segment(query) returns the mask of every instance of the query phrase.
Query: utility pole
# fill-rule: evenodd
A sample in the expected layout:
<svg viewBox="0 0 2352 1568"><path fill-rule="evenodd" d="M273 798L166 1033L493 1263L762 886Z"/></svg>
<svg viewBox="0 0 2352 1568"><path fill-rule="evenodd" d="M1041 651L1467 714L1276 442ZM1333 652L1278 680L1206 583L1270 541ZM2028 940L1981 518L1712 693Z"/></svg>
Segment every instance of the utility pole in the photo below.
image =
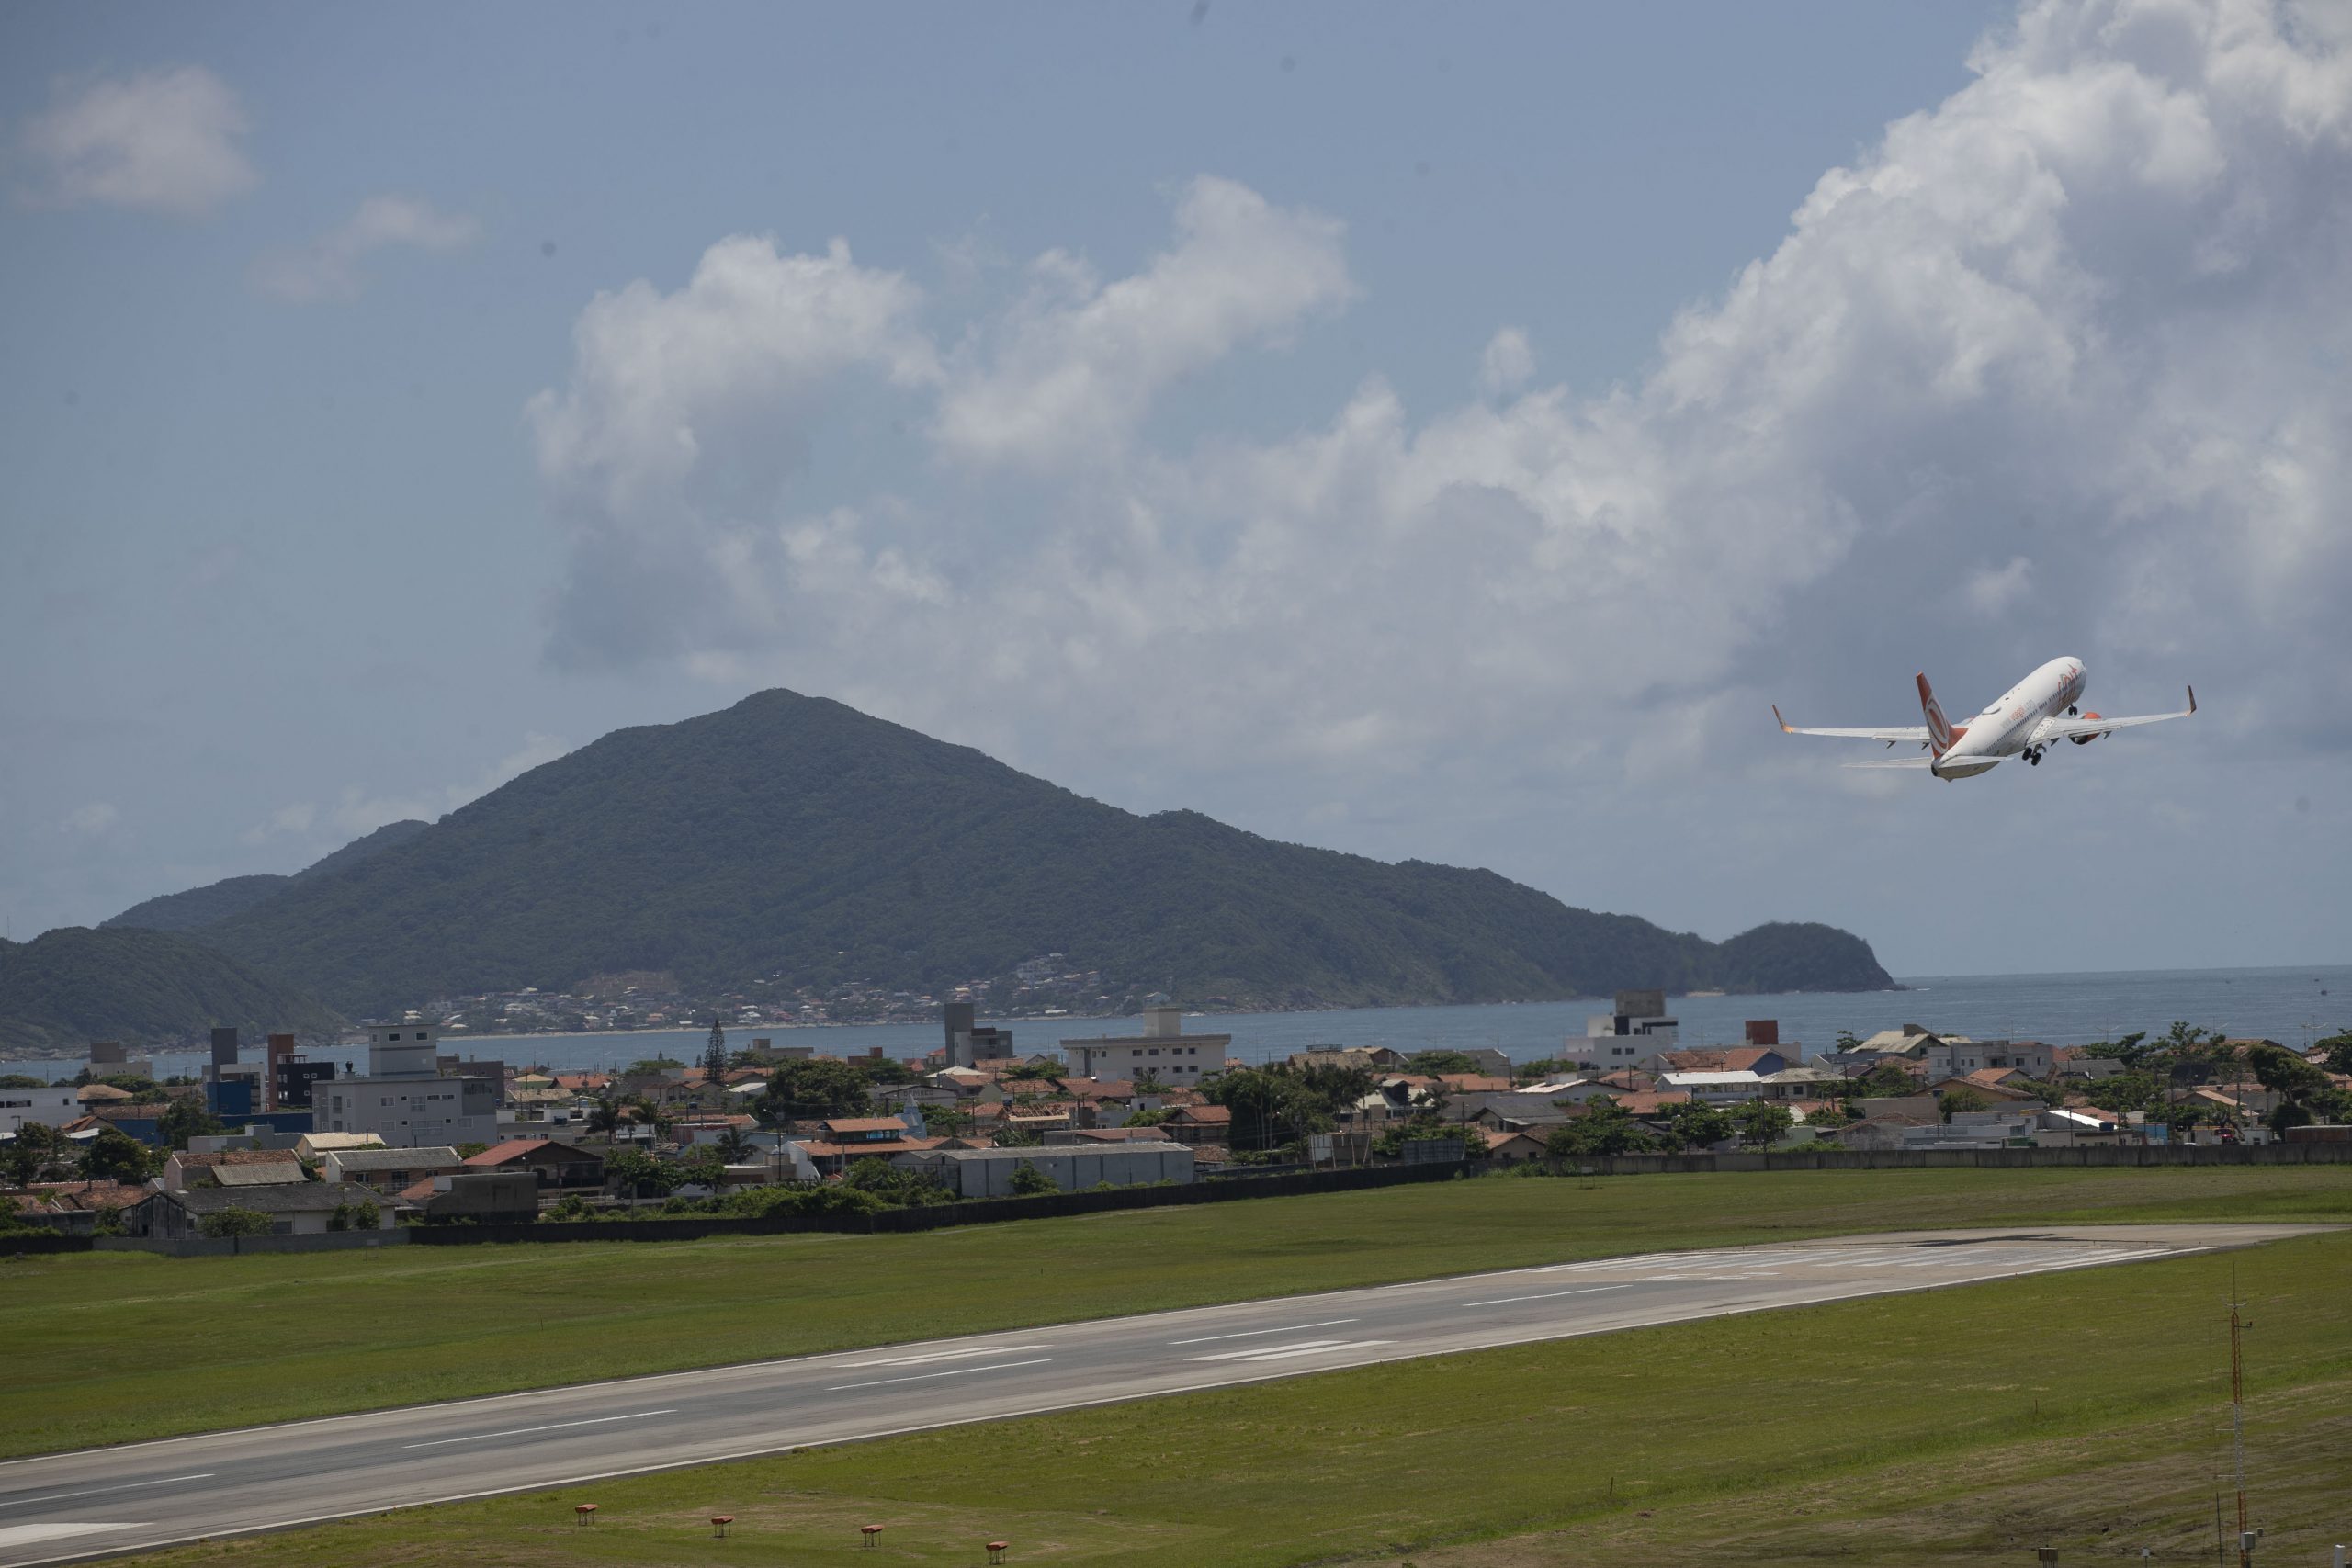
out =
<svg viewBox="0 0 2352 1568"><path fill-rule="evenodd" d="M2237 1528L2239 1538L2238 1568L2250 1568L2251 1559L2247 1517L2243 1401L2241 1317L2234 1287L2234 1271L2233 1268L2233 1295L2230 1323L2232 1393L2232 1427Z"/></svg>

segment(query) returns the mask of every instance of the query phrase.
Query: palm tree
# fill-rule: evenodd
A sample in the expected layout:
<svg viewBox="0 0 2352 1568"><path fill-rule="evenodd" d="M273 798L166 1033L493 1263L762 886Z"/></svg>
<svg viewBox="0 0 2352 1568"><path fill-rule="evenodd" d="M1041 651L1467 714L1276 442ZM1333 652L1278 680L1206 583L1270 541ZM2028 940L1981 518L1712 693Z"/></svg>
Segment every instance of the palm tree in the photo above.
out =
<svg viewBox="0 0 2352 1568"><path fill-rule="evenodd" d="M741 1128L730 1127L711 1145L728 1165L745 1164L756 1147L749 1137Z"/></svg>
<svg viewBox="0 0 2352 1568"><path fill-rule="evenodd" d="M590 1112L587 1124L590 1132L610 1134L616 1131L621 1122L620 1106L611 1095L599 1095L594 1101L594 1108Z"/></svg>

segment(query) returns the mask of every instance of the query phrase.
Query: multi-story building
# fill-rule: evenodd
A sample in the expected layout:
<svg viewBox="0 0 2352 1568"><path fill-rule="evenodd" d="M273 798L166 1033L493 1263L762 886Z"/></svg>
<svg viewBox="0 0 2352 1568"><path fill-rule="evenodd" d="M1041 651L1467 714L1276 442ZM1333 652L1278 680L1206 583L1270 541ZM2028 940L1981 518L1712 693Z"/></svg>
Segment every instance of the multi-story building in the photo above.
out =
<svg viewBox="0 0 2352 1568"><path fill-rule="evenodd" d="M480 1078L441 1076L436 1058L437 1031L429 1026L403 1022L369 1028L368 1071L365 1076L322 1081L311 1090L316 1132L374 1134L393 1148L488 1144L496 1141L499 1086Z"/></svg>
<svg viewBox="0 0 2352 1568"><path fill-rule="evenodd" d="M1172 1087L1189 1087L1224 1071L1231 1034L1184 1035L1182 1032L1182 1009L1171 1005L1146 1008L1144 1032L1139 1035L1067 1039L1060 1043L1065 1061L1073 1075L1110 1081L1131 1082L1148 1074Z"/></svg>
<svg viewBox="0 0 2352 1568"><path fill-rule="evenodd" d="M1605 1071L1627 1066L1651 1070L1657 1056L1678 1047L1679 1020L1666 1014L1663 990L1634 990L1615 993L1613 1013L1589 1017L1587 1036L1581 1041L1570 1036L1564 1051L1579 1061L1590 1061Z"/></svg>

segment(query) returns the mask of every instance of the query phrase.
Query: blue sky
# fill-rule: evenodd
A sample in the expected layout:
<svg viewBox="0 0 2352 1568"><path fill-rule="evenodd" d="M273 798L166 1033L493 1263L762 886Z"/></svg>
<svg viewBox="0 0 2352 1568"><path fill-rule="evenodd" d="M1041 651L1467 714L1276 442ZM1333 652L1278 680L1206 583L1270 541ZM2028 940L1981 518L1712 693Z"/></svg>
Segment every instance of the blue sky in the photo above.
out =
<svg viewBox="0 0 2352 1568"><path fill-rule="evenodd" d="M13 7L0 17L1 220L11 287L0 294L0 906L17 938L224 874L294 868L381 819L447 810L515 771L623 725L683 718L773 683L838 696L1139 811L1191 805L1273 837L1489 866L1577 902L1719 935L1780 915L1847 924L1913 973L2341 959L2346 851L2344 439L2346 40L2312 12L2087 5L1278 7ZM1910 722L1915 668L1965 708L2054 652L2083 656L2107 711L2167 706L2195 679L2213 720L2101 744L2026 776L1892 789L1769 729L1761 700L1813 723Z"/></svg>

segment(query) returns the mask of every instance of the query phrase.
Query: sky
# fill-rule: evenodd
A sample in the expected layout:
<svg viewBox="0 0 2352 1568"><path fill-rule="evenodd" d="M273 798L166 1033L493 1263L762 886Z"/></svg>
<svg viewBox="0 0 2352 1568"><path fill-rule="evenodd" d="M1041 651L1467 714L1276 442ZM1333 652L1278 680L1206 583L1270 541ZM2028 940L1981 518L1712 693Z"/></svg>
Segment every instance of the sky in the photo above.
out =
<svg viewBox="0 0 2352 1568"><path fill-rule="evenodd" d="M1566 900L1719 938L1774 918L1840 924L1905 975L2343 962L2352 951L2352 11L2254 0L1437 7L1187 1L1126 6L10 6L0 26L0 916L16 941L232 874L289 871L390 819L437 816L615 728L686 718L772 685L835 697L1136 812L1193 807L1273 839L1494 869ZM1871 748L1785 737L1771 724L1917 724L1915 671L1962 713L2057 654L2083 660L2095 709L2200 714L1958 784L1840 767Z"/></svg>

